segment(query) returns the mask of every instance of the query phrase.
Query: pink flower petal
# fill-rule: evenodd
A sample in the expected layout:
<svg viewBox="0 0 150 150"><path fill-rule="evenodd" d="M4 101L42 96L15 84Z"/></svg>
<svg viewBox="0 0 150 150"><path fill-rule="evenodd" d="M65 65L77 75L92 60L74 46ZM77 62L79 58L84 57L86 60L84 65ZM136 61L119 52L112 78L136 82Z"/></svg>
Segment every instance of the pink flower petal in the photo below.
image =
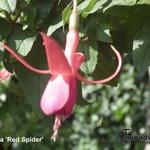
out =
<svg viewBox="0 0 150 150"><path fill-rule="evenodd" d="M69 62L71 62L71 58L74 53L75 53L78 46L79 40L79 33L76 31L72 29L70 30L69 31L67 35L66 40L65 54L68 59Z"/></svg>
<svg viewBox="0 0 150 150"><path fill-rule="evenodd" d="M77 90L76 87L77 89L76 77L74 76L70 76L69 79L70 91L68 100L64 107L60 110L56 112L57 114L67 116L65 117L69 117L70 116L74 105L75 105L76 101ZM84 60L84 55L82 53L78 52L77 52L73 54L72 58L72 62L73 66L72 64L73 69L77 70L80 66L81 64Z"/></svg>
<svg viewBox="0 0 150 150"><path fill-rule="evenodd" d="M73 60L73 65L76 70L78 69L84 60L85 59L84 54L80 53L81 52L77 52L73 55L72 62Z"/></svg>
<svg viewBox="0 0 150 150"><path fill-rule="evenodd" d="M66 104L65 105L62 109L56 112L56 114L63 115L67 117L69 117L71 115L73 107L74 106L76 102L76 97L77 93L76 89L77 91L76 87L77 89L76 85L77 87L76 82L76 78L72 76L71 78L70 76L69 86L70 84L70 90L69 97Z"/></svg>
<svg viewBox="0 0 150 150"><path fill-rule="evenodd" d="M68 63L68 62L64 54L64 51L63 50L57 42L53 39L49 37L45 34L44 33L40 33L43 39L46 51L47 61L48 59L48 64L50 71L51 74L54 75L60 74L64 75L68 75L72 74L72 72L69 64Z"/></svg>
<svg viewBox="0 0 150 150"><path fill-rule="evenodd" d="M66 103L69 97L69 81L68 77L63 77L62 75L58 75L56 76L52 76L47 85L42 97L40 105L42 110L46 115L50 115L56 112L62 108Z"/></svg>
<svg viewBox="0 0 150 150"><path fill-rule="evenodd" d="M73 107L75 104L76 103L77 89L76 90L77 86L76 79L74 78L73 80L73 77L71 81L70 79L71 84L70 82L70 93L69 98L65 106L65 114L64 115L68 117L71 115Z"/></svg>

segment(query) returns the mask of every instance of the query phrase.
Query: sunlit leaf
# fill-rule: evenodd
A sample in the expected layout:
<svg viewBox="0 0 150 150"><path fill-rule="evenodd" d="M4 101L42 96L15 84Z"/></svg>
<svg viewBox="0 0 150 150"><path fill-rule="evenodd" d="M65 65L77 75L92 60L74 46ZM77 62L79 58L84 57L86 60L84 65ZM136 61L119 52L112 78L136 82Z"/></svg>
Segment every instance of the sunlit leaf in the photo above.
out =
<svg viewBox="0 0 150 150"><path fill-rule="evenodd" d="M62 21L58 22L58 23L54 25L50 25L47 32L47 36L48 34L49 36L54 32L61 27L62 27L63 23L63 21Z"/></svg>
<svg viewBox="0 0 150 150"><path fill-rule="evenodd" d="M29 53L32 47L34 42L36 39L36 34L27 30L25 31L23 31L19 28L17 28L12 35L9 40L9 44L11 48L18 52L20 55L25 56Z"/></svg>
<svg viewBox="0 0 150 150"><path fill-rule="evenodd" d="M109 4L106 8L105 6L105 10L114 6L122 5L129 6L135 5L137 0L114 0L110 3Z"/></svg>
<svg viewBox="0 0 150 150"><path fill-rule="evenodd" d="M71 12L71 7L67 6L69 7L67 7L63 10L62 15L63 24L65 25L69 20L69 19Z"/></svg>
<svg viewBox="0 0 150 150"><path fill-rule="evenodd" d="M150 32L149 27L146 27L146 25L143 29L136 34L133 44L133 59L134 63L137 68L138 72L139 72L140 76L144 75L148 68L149 65L150 67L150 45L149 41L150 37Z"/></svg>
<svg viewBox="0 0 150 150"><path fill-rule="evenodd" d="M98 54L96 49L94 49L98 46L94 45L94 48L93 45L90 45L86 42L82 42L79 47L80 51L84 53L86 58L85 62L81 65L81 69L84 73L89 74L90 74L95 70L97 62L97 58Z"/></svg>
<svg viewBox="0 0 150 150"><path fill-rule="evenodd" d="M4 10L10 13L14 12L16 7L17 1L18 0L1 0L0 3L0 10Z"/></svg>

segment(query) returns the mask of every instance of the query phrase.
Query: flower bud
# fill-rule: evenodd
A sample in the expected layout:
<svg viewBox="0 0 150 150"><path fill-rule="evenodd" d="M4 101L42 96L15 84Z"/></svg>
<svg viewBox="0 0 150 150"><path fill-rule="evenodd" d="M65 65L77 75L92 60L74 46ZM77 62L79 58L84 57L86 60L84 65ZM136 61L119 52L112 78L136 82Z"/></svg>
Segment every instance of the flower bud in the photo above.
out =
<svg viewBox="0 0 150 150"><path fill-rule="evenodd" d="M70 16L69 23L69 29L71 29L78 30L79 26L79 17L77 12L75 11L73 11Z"/></svg>

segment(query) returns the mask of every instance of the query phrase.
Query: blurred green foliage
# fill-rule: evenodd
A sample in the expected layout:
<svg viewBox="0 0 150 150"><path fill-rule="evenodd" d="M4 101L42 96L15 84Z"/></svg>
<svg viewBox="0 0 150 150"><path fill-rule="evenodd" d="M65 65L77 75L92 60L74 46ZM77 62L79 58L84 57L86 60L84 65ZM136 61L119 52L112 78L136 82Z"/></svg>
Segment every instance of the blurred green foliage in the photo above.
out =
<svg viewBox="0 0 150 150"><path fill-rule="evenodd" d="M121 134L123 129L127 128L131 129L139 135L149 133L145 127L146 119L146 110L149 103L149 96L148 85L141 81L137 81L134 67L130 65L124 65L123 72L120 77L118 85L114 87L107 85L83 85L83 94L85 98L90 104L83 106L76 105L75 110L70 118L64 120L62 127L60 130L59 136L56 142L51 141L50 137L52 133L53 117L42 117L35 111L30 106L27 102L19 83L14 77L9 81L4 81L0 83L0 125L0 133L1 137L11 136L16 137L44 137L41 143L30 143L26 144L21 142L19 143L9 143L5 142L0 144L5 150L40 149L40 150L59 149L64 150L68 149L77 150L97 150L104 149L112 150L110 149L121 150L128 150L132 149L139 150L143 149L145 143L128 143L124 144L122 143Z"/></svg>
<svg viewBox="0 0 150 150"><path fill-rule="evenodd" d="M81 67L81 71L88 76L93 74L94 79L103 78L111 74L114 70L116 65L115 59L109 46L111 42L120 52L124 59L124 66L120 76L110 83L108 83L114 86L92 85L79 84L78 93L77 106L72 116L63 122L63 126L61 130L59 139L54 143L49 139L52 132L53 117L44 117L39 108L39 101L46 84L48 77L30 72L17 62L14 58L10 58L9 54L2 48L1 44L5 41L17 52L21 55L33 65L38 68L47 68L47 64L45 54L42 46L42 42L37 33L42 31L53 37L64 47L65 43L65 37L68 30L68 22L70 13L72 8L72 4L70 0L4 0L0 0L0 60L4 67L15 74L10 81L0 81L0 137L11 136L16 137L20 136L33 137L44 137L42 143L0 143L0 149L9 150L36 149L45 150L52 149L96 150L102 149L107 150L140 150L144 148L144 143L131 143L121 144L120 134L123 128L130 128L138 134L148 133L145 127L146 119L146 110L149 104L149 97L147 73L148 66L150 66L150 41L149 43L150 31L149 27L150 23L149 17L150 11L150 0L78 0L78 11L80 15L80 39L79 51L83 52L87 58L85 62Z"/></svg>

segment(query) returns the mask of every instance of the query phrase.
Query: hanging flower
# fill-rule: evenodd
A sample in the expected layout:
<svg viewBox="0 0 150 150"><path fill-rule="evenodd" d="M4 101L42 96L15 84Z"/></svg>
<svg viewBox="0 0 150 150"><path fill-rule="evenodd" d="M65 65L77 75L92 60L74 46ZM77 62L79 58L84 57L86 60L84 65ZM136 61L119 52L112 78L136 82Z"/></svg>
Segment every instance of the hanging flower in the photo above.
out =
<svg viewBox="0 0 150 150"><path fill-rule="evenodd" d="M76 1L74 1L74 8L70 18L69 29L69 31L66 38L66 45L65 50L53 39L45 34L41 32L40 35L41 35L44 42L48 64L49 69L47 70L43 70L37 69L32 66L26 62L23 58L16 53L9 47L5 44L4 45L5 49L10 52L11 56L12 55L26 67L31 70L41 74L51 74L50 78L44 91L41 100L40 105L43 112L47 115L55 114L55 119L53 128L54 132L52 136L52 139L56 140L56 139L58 132L59 127L60 129L61 123L61 117L63 116L68 117L71 113L76 101L77 91L76 79L78 79L86 83L104 83L108 82L118 75L119 72L121 68L122 62L121 57L118 51L111 45L111 47L114 52L115 53L118 60L118 65L116 71L106 79L95 81L86 79L79 74L78 70L81 64L84 60L84 56L81 52L76 52L78 46L79 40L79 33L77 32L77 28L78 22L76 8Z"/></svg>

